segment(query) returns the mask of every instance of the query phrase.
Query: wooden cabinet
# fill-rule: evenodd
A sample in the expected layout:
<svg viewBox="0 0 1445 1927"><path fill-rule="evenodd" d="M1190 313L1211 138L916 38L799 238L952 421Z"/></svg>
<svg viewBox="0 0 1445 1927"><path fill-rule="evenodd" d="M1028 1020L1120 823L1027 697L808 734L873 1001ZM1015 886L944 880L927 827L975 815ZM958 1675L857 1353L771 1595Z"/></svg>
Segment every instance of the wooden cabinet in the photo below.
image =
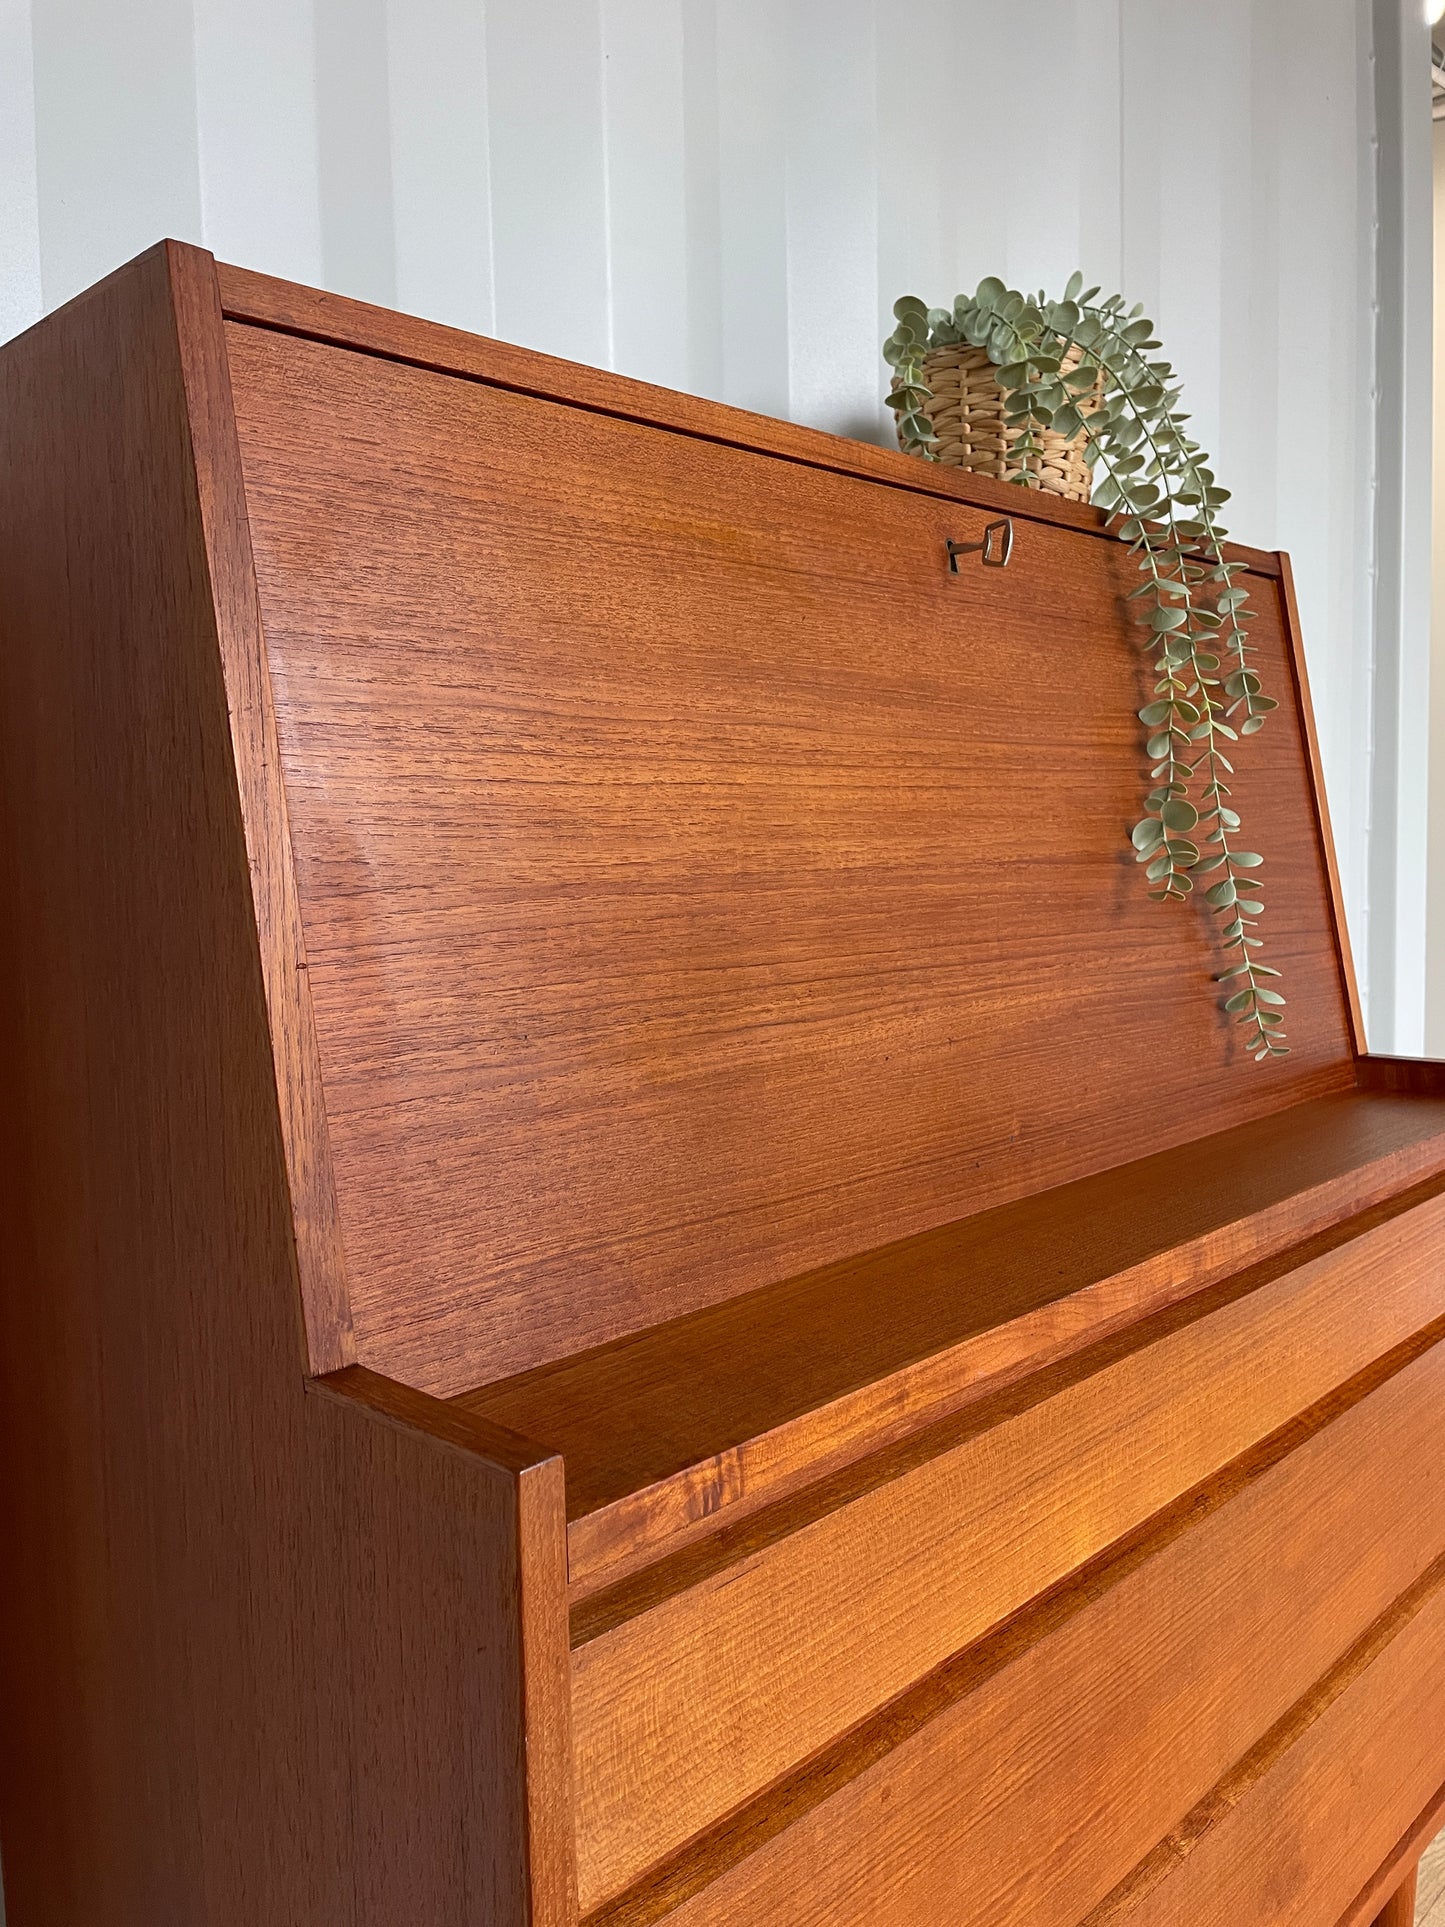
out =
<svg viewBox="0 0 1445 1927"><path fill-rule="evenodd" d="M793 1927L1365 1924L1406 1880L1445 1789L1445 1082L1433 1067L1365 1056L1335 886L1286 559L1250 550L1256 641L1280 712L1239 758L1239 806L1270 854L1269 937L1290 994L1291 1056L1256 1069L1211 1001L1207 920L1146 901L1124 834L1137 809L1142 662L1121 607L1132 563L1093 512L226 268L167 243L0 352L0 823L5 1063L0 1443L9 1574L0 1611L0 1826L12 1927L116 1923ZM947 558L1002 514L1016 534L1006 570Z"/></svg>

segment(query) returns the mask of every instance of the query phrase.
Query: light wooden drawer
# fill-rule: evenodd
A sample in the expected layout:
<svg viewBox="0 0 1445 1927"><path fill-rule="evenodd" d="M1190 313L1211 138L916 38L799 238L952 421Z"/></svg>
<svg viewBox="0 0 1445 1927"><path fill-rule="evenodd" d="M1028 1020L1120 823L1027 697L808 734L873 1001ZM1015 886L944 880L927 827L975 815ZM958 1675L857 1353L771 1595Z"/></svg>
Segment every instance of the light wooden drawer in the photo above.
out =
<svg viewBox="0 0 1445 1927"><path fill-rule="evenodd" d="M1445 1391L1445 1345L1436 1345L1211 1511L1125 1561L1128 1568L1006 1632L938 1675L876 1735L866 1730L810 1767L774 1814L750 1812L670 1868L669 1879L596 1916L609 1927L633 1927L666 1916L670 1926L901 1927L946 1920L953 1927L1024 1927L1117 1917L1126 1897L1144 1922L1332 1922L1391 1846L1347 1799L1362 1747L1368 1715L1342 1740L1328 1740L1298 1709L1391 1608L1406 1627L1375 1663L1381 1704L1421 1699L1410 1733L1433 1720L1428 1755L1390 1768L1409 1788L1382 1788L1377 1809L1392 1816L1445 1778L1445 1606L1432 1586L1413 1618L1396 1605L1445 1552L1445 1457L1438 1450ZM1212 1876L1186 1859L1143 1899L1123 1882L1210 1795L1225 1810L1231 1784L1244 1787L1241 1812L1219 1820L1215 1867L1232 1866L1229 1830L1244 1843L1284 1823L1337 1828L1337 1849L1308 1856L1310 1887L1278 1914L1266 1912L1266 1882L1292 1861L1275 1832L1272 1871L1230 1873L1234 1902L1200 1901ZM1239 1779L1239 1763L1294 1712L1312 1765L1276 1766L1255 1786ZM1313 1907L1321 1860L1332 1868L1329 1908ZM1327 1819L1310 1817L1311 1784L1326 1787ZM1275 1822L1251 1813L1275 1799Z"/></svg>
<svg viewBox="0 0 1445 1927"><path fill-rule="evenodd" d="M1438 1565L1371 1632L1310 1700L1162 1846L1097 1924L1101 1927L1307 1927L1353 1919L1373 1873L1392 1856L1400 1836L1400 1816L1425 1812L1445 1786L1445 1574Z"/></svg>
<svg viewBox="0 0 1445 1927"><path fill-rule="evenodd" d="M1445 1274L1433 1254L1445 1229L1445 1198L1386 1221L992 1426L959 1421L951 1448L614 1624L605 1601L579 1611L573 1665L580 1883L585 1908L616 1894L654 1863L910 1686L982 1633L1445 1311Z"/></svg>

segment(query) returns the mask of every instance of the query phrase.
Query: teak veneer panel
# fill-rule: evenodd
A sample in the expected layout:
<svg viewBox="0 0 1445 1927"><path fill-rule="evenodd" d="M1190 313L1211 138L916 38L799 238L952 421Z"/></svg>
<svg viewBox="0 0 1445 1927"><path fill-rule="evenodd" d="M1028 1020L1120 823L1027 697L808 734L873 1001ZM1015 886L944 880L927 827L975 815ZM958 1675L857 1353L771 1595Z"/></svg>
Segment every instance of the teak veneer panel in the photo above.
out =
<svg viewBox="0 0 1445 1927"><path fill-rule="evenodd" d="M753 451L898 488L1068 528L1110 541L1106 514L1097 508L907 457L901 453L655 385L229 265L218 262L215 274L227 318L545 399L561 401L602 415ZM1226 552L1263 575L1282 576L1280 555L1231 542Z"/></svg>
<svg viewBox="0 0 1445 1927"><path fill-rule="evenodd" d="M600 1903L1007 1617L1386 1353L1445 1315L1445 1198L1432 1197L1008 1418L950 1445L946 1426L931 1458L749 1553L741 1547L714 1573L585 1636L573 1654L579 1884L584 1909Z"/></svg>
<svg viewBox="0 0 1445 1927"><path fill-rule="evenodd" d="M1119 608L1134 567L1124 550L1041 520L1021 529L1008 571L947 572L945 541L985 519L946 500L234 323L227 335L359 1361L445 1395L464 1390L1098 1169L1340 1087L1351 1043L1276 584L1259 580L1254 638L1281 712L1239 759L1239 808L1271 826L1271 952L1290 980L1293 1055L1261 1075L1243 1060L1211 995L1208 920L1148 903L1124 833L1137 810L1140 654Z"/></svg>
<svg viewBox="0 0 1445 1927"><path fill-rule="evenodd" d="M1401 1814L1439 1803L1438 1790L1445 1782L1445 1566L1439 1564L1360 1641L1358 1648L1262 1749L1193 1812L1158 1856L1169 1874L1155 1882L1148 1866L1143 1891L1102 1910L1085 1927L1309 1927L1322 1920L1354 1927L1360 1916L1351 1901L1374 1857L1390 1855Z"/></svg>
<svg viewBox="0 0 1445 1927"><path fill-rule="evenodd" d="M1397 1194L1445 1166L1445 1098L1423 1090L1414 1096L1348 1094L1316 1101L1190 1145L1186 1159L1168 1152L957 1223L464 1396L458 1402L510 1428L551 1441L568 1461L569 1580L576 1599L847 1461L1191 1293Z"/></svg>
<svg viewBox="0 0 1445 1927"><path fill-rule="evenodd" d="M235 670L259 645L220 317L210 257L172 245L153 251L0 351L0 1288L0 1832L10 1927L257 1927L306 1922L307 1927L544 1927L574 1923L561 1462L456 1409L352 1373L324 1388L308 1380L297 1263L316 1261L327 1223L289 1184L271 1022L301 1036L299 1013L268 1008L256 911L285 895L254 888L236 761L256 739ZM264 771L247 770L245 796L264 794Z"/></svg>
<svg viewBox="0 0 1445 1927"><path fill-rule="evenodd" d="M1418 1890L1418 1869L1410 1874L1376 1917L1375 1927L1416 1927Z"/></svg>
<svg viewBox="0 0 1445 1927"><path fill-rule="evenodd" d="M729 1927L752 1919L776 1927L909 1927L944 1920L952 1927L1025 1927L1083 1922L1340 1660L1445 1549L1445 1463L1435 1446L1445 1379L1445 1346L1437 1345L1255 1475L1225 1503L1184 1512L1157 1548L1142 1550L1080 1592L959 1657L914 1696L801 1774L778 1800L745 1809L648 1883L589 1916L593 1927ZM1340 1814L1343 1851L1360 1859L1338 1906L1298 1920L1333 1921L1385 1851ZM1260 1873L1290 1879L1289 1836L1260 1851ZM1200 1912L1206 1882L1170 1920L1231 1919Z"/></svg>
<svg viewBox="0 0 1445 1927"><path fill-rule="evenodd" d="M1432 1849L1445 1822L1445 1782L1438 1792L1418 1814L1393 1845L1371 1879L1361 1889L1336 1927L1374 1927L1377 1920L1389 1927L1388 1915L1381 1911L1398 1904L1405 1895L1409 1896L1410 1910L1405 1927L1414 1927L1414 1914L1417 1901L1422 1919L1426 1919L1441 1889L1440 1854Z"/></svg>

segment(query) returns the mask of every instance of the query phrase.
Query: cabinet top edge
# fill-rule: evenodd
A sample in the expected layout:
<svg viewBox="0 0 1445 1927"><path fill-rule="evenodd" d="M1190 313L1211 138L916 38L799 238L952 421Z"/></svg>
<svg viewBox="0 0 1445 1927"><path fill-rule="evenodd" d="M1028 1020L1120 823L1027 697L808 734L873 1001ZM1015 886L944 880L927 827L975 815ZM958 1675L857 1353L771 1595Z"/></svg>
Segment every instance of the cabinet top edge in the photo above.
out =
<svg viewBox="0 0 1445 1927"><path fill-rule="evenodd" d="M216 270L222 313L227 321L284 333L614 417L958 503L1111 540L1104 511L995 480L926 463L898 451L694 396L499 340L219 262ZM1260 576L1278 579L1282 569L1277 553L1231 542L1226 552Z"/></svg>

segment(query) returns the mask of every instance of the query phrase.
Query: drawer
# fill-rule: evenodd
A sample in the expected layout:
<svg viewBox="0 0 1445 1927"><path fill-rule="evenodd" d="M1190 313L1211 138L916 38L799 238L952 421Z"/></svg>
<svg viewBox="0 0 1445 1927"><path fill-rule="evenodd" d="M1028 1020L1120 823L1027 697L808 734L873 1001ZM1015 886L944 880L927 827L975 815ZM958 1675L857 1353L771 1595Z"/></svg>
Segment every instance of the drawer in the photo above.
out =
<svg viewBox="0 0 1445 1927"><path fill-rule="evenodd" d="M728 1562L655 1598L641 1585L584 1605L574 1616L573 1691L580 1885L584 1910L599 1906L989 1631L1445 1312L1445 1277L1436 1255L1445 1226L1445 1198L1369 1225L1303 1265L1297 1265L995 1421L965 1416L932 1434L932 1455L874 1486L768 1540L764 1520L749 1550L745 1529L730 1540ZM673 1563L683 1578L696 1575L686 1556ZM1349 1497L1348 1464L1335 1479Z"/></svg>
<svg viewBox="0 0 1445 1927"><path fill-rule="evenodd" d="M1445 1460L1436 1448L1445 1404L1445 1347L1435 1347L1194 1524L1188 1524L1038 1629L1015 1628L938 1675L913 1705L812 1766L771 1816L759 1806L670 1867L666 1881L597 1915L597 1927L629 1927L666 1916L670 1927L731 1927L750 1919L778 1927L910 1927L942 1920L954 1927L1025 1927L1116 1918L1126 1882L1210 1795L1221 1809L1251 1750L1298 1709L1445 1552ZM1341 1795L1328 1845L1344 1895L1336 1911L1278 1915L1314 1927L1337 1917L1389 1847L1353 1820ZM1199 1912L1206 1881L1186 1858L1170 1874L1179 1904L1154 1880L1140 1920L1265 1924L1269 1912ZM1445 1632L1433 1587L1417 1618L1426 1630L1393 1662L1433 1718L1440 1662L1422 1658ZM1440 1717L1429 1757L1409 1769L1420 1782L1445 1779L1445 1717ZM1257 1871L1261 1884L1292 1862L1275 1837L1272 1875ZM1300 1892L1316 1892L1312 1870L1299 1865ZM1354 1768L1347 1753L1334 1771L1349 1781ZM1240 1809L1265 1796L1261 1780ZM1282 1762L1267 1782L1290 1781Z"/></svg>
<svg viewBox="0 0 1445 1927"><path fill-rule="evenodd" d="M1438 1564L1280 1731L1165 1841L1111 1906L1101 1911L1096 1927L1315 1927L1356 1917L1356 1904L1416 1817L1434 1804L1445 1782L1445 1573Z"/></svg>

